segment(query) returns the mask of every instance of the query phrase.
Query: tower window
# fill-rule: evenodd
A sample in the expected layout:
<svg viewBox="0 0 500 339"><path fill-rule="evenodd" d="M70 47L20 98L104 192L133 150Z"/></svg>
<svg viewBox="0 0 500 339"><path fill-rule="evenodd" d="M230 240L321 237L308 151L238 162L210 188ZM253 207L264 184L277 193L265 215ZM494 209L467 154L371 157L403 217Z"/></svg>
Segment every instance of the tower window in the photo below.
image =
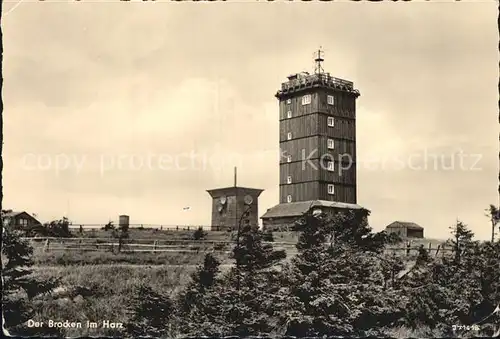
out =
<svg viewBox="0 0 500 339"><path fill-rule="evenodd" d="M334 105L334 96L330 95L327 96L327 101L328 105Z"/></svg>
<svg viewBox="0 0 500 339"><path fill-rule="evenodd" d="M334 185L332 184L328 184L328 194L333 195L334 193Z"/></svg>
<svg viewBox="0 0 500 339"><path fill-rule="evenodd" d="M328 117L327 120L327 125L330 127L334 127L335 121L333 117Z"/></svg>
<svg viewBox="0 0 500 339"><path fill-rule="evenodd" d="M334 140L332 139L328 139L328 149L334 149Z"/></svg>
<svg viewBox="0 0 500 339"><path fill-rule="evenodd" d="M328 171L332 171L333 173L334 169L334 163L333 161L329 161L328 163L327 161L327 167Z"/></svg>
<svg viewBox="0 0 500 339"><path fill-rule="evenodd" d="M290 203L292 202L292 197L293 196L289 195L287 197L287 202Z"/></svg>
<svg viewBox="0 0 500 339"><path fill-rule="evenodd" d="M291 155L288 155L287 158L287 162L290 163L292 159Z"/></svg>
<svg viewBox="0 0 500 339"><path fill-rule="evenodd" d="M291 184L292 182L292 178L293 177L289 176L287 178L287 184Z"/></svg>
<svg viewBox="0 0 500 339"><path fill-rule="evenodd" d="M292 134L293 133L289 132L287 134L287 140L291 140L292 138Z"/></svg>
<svg viewBox="0 0 500 339"><path fill-rule="evenodd" d="M308 95L304 95L302 98L302 105L306 105L311 103L311 96L309 93Z"/></svg>
<svg viewBox="0 0 500 339"><path fill-rule="evenodd" d="M287 111L287 117L288 119L292 118L292 111L288 110L290 111Z"/></svg>
<svg viewBox="0 0 500 339"><path fill-rule="evenodd" d="M286 102L286 104L291 104L291 99L287 99Z"/></svg>

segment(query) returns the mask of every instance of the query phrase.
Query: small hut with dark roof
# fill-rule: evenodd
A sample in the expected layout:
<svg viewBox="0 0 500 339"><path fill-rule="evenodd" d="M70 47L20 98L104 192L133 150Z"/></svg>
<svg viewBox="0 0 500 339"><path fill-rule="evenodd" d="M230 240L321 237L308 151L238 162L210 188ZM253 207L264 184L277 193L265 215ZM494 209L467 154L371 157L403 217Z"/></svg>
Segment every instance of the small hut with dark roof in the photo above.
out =
<svg viewBox="0 0 500 339"><path fill-rule="evenodd" d="M41 224L35 217L24 211L1 210L2 223L4 227L11 226L15 228L19 228L21 229L33 226L37 226Z"/></svg>
<svg viewBox="0 0 500 339"><path fill-rule="evenodd" d="M352 204L339 202L319 200L315 200L311 201L304 201L280 204L268 209L266 213L261 217L263 224L263 229L273 231L287 231L295 229L295 222L301 218L304 214L310 210L318 210L329 215L339 212L345 212L349 210L359 210L364 208L356 204Z"/></svg>
<svg viewBox="0 0 500 339"><path fill-rule="evenodd" d="M424 228L415 223L411 222L395 221L384 228L387 233L394 233L398 235L403 238L424 238Z"/></svg>

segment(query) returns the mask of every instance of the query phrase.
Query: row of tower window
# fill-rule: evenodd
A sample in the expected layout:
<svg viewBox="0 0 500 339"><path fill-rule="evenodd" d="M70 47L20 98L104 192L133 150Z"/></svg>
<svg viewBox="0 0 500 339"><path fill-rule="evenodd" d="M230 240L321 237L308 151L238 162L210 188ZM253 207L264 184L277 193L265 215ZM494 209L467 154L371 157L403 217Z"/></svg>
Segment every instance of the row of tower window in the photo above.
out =
<svg viewBox="0 0 500 339"><path fill-rule="evenodd" d="M334 127L335 125L335 121L334 117L328 117L327 120L327 126L330 127ZM287 112L287 119L291 119L293 116L292 112L293 111L289 110Z"/></svg>
<svg viewBox="0 0 500 339"><path fill-rule="evenodd" d="M304 105L311 104L312 99L311 94L307 94L307 95L302 96L301 102L303 106ZM328 105L334 105L334 96L330 95L327 96L327 101ZM291 99L287 99L286 103L289 104L291 104Z"/></svg>
<svg viewBox="0 0 500 339"><path fill-rule="evenodd" d="M334 185L332 184L328 184L328 193L329 195L333 195L335 194ZM287 202L290 203L293 201L292 196L293 195L287 195Z"/></svg>
<svg viewBox="0 0 500 339"><path fill-rule="evenodd" d="M327 142L327 148L329 149L333 149L335 148L335 144L333 139L328 139ZM287 140L291 140L292 138L292 134L293 133L289 132L287 134Z"/></svg>
<svg viewBox="0 0 500 339"><path fill-rule="evenodd" d="M327 170L331 172L334 172L334 162L332 161L328 161L327 164ZM291 184L292 182L292 178L293 177L289 176L287 178L287 184ZM291 156L288 156L287 160L287 162L288 162L292 161L291 160ZM290 161L288 161L289 158L290 160Z"/></svg>
<svg viewBox="0 0 500 339"><path fill-rule="evenodd" d="M334 162L332 161L328 161L327 164L327 170L333 172L334 170ZM292 159L291 155L288 155L287 158L287 163L289 163L293 160Z"/></svg>

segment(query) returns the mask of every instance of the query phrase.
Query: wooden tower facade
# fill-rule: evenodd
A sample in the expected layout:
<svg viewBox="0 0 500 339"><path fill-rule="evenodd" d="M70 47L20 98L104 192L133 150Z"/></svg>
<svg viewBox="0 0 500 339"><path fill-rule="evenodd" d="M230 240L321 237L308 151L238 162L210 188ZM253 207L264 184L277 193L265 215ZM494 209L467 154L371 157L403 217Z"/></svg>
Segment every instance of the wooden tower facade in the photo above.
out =
<svg viewBox="0 0 500 339"><path fill-rule="evenodd" d="M236 167L235 170L234 186L209 190L206 190L212 198L212 206L211 231L227 231L236 230L241 219L242 220L242 226L246 220L251 225L257 226L259 218L258 211L258 197L264 191L261 189L243 187L237 187ZM244 215L246 211L248 215Z"/></svg>
<svg viewBox="0 0 500 339"><path fill-rule="evenodd" d="M315 74L304 72L289 76L287 81L281 84L281 88L275 95L279 102L279 133L280 153L279 170L280 203L287 203L317 200L357 204L356 173L356 100L360 94L354 87L353 82L334 77L323 71L321 50L317 53Z"/></svg>

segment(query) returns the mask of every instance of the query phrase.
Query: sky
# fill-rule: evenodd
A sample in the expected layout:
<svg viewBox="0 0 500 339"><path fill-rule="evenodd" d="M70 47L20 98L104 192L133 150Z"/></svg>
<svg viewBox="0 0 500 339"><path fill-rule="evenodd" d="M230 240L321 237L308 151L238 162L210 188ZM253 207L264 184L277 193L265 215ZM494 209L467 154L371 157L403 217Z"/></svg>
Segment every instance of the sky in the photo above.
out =
<svg viewBox="0 0 500 339"><path fill-rule="evenodd" d="M483 209L498 202L498 38L496 2L464 3L200 3L38 2L4 3L2 22L4 53L4 91L3 207L35 213L42 222L67 216L75 223L91 224L117 220L119 214L128 214L132 224L185 225L210 225L211 199L206 190L233 185L233 167L238 166L238 185L264 190L259 199L259 215L278 203L279 155L277 90L289 74L313 70L313 53L321 45L325 52L324 68L334 76L351 80L361 94L357 102L358 204L371 211L370 224L377 232L395 220L415 222L424 227L426 238L446 238L457 218L469 225L479 239L488 239L491 227Z"/></svg>

